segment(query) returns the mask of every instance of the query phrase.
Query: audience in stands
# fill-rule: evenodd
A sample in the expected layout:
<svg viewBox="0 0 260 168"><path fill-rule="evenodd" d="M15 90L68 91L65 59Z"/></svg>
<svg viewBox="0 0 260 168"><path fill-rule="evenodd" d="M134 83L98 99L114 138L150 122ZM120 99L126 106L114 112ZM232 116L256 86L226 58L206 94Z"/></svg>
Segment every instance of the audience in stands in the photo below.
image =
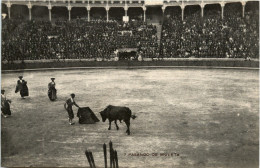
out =
<svg viewBox="0 0 260 168"><path fill-rule="evenodd" d="M158 39L156 26L150 25L141 21L136 21L127 23L116 21L111 21L93 20L89 22L79 19L72 20L71 22L58 20L52 23L48 21L34 21L10 20L6 19L2 20L2 61L6 61L11 62L15 60L64 59L96 59L101 58L105 60L114 57L116 49L133 48L137 49L138 55L147 58L186 58L190 57L209 58L258 58L259 44L259 34L258 30L259 26L258 15L257 11L247 11L243 19L240 13L226 8L224 19L221 19L220 11L210 11L202 18L199 11L190 14L186 14L183 22L179 15L165 13L162 29L160 42Z"/></svg>
<svg viewBox="0 0 260 168"><path fill-rule="evenodd" d="M100 58L109 59L114 53L116 49L125 48L138 48L138 50L149 56L158 52L158 46L156 32L156 27L151 25L147 25L141 22L134 22L126 23L113 21L105 22L107 21L95 20L89 22L82 20L74 20L70 22L64 21L57 21L53 24L47 21L32 21L22 22L14 20L3 20L2 56L2 60L6 60L10 61L15 60L26 60L49 59L73 59L96 58Z"/></svg>
<svg viewBox="0 0 260 168"><path fill-rule="evenodd" d="M241 13L233 12L232 9L226 9L226 15L222 21L220 11L209 11L209 13L202 18L199 11L190 15L185 18L183 23L180 18L175 15L166 15L166 18L164 19L161 42L161 50L160 52L162 57L177 57L181 58L192 57L199 57L203 58L207 57L212 58L245 58L248 56L252 58L258 58L259 45L258 43L259 39L258 26L259 26L256 11L245 12L245 18L242 18Z"/></svg>

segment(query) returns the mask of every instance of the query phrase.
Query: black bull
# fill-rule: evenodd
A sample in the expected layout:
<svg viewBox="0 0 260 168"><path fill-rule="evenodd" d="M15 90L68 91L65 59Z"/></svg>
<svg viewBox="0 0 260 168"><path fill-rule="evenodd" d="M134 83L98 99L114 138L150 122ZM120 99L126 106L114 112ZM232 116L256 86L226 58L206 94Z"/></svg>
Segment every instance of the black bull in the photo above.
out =
<svg viewBox="0 0 260 168"><path fill-rule="evenodd" d="M130 134L130 128L129 130L130 124L130 118L135 119L136 117L137 116L130 114L132 113L130 109L128 107L124 107L108 105L104 110L100 112L101 118L102 116L102 121L105 122L107 118L109 121L109 126L108 130L112 129L111 128L111 122L114 121L117 129L118 130L119 128L117 124L117 120L121 121L119 122L121 123L122 119L126 124L127 127L126 134L127 132L129 136Z"/></svg>

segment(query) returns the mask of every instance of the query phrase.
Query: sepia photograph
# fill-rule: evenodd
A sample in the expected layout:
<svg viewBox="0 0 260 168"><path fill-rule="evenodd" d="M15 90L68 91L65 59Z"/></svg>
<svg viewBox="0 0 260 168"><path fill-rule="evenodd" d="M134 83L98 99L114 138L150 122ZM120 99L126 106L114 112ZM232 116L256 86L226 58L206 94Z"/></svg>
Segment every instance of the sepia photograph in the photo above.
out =
<svg viewBox="0 0 260 168"><path fill-rule="evenodd" d="M259 0L253 0L1 0L1 152L1 160L0 167L70 167L107 168L259 168Z"/></svg>

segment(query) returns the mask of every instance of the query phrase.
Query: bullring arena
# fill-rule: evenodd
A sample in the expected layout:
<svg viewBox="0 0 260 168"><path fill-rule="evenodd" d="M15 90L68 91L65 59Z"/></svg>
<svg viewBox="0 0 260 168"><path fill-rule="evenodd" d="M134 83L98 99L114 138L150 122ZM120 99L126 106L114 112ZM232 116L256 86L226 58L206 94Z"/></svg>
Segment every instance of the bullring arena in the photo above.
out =
<svg viewBox="0 0 260 168"><path fill-rule="evenodd" d="M170 167L185 168L189 167L200 168L254 168L259 166L259 37L258 26L259 2L255 1L146 1L133 0L123 1L111 0L107 1L93 0L67 1L30 0L26 1L2 1L2 40L1 55L2 61L1 88L5 90L5 96L12 101L11 106L12 115L1 119L1 167L88 167L89 163L85 153L86 149L92 152L97 167L104 167L103 143L113 142L113 147L117 150L119 167ZM126 124L118 122L119 131L112 122L112 129L108 131L108 121L102 122L99 112L109 105L129 107L137 119L131 119L130 135L126 134ZM94 124L79 124L76 115L78 108L73 105L75 125L68 124L68 115L63 106L72 92L76 94L75 100L80 107L90 107L100 121ZM21 74L27 82L30 95L23 100L15 90L18 78ZM47 94L50 78L55 78L57 93L57 101L50 101Z"/></svg>

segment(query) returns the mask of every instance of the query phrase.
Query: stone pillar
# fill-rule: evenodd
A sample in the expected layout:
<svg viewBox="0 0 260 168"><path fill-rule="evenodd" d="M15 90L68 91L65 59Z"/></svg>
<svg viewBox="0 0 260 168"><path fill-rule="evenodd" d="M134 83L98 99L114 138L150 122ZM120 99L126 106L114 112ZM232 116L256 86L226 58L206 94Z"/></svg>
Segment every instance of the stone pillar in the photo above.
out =
<svg viewBox="0 0 260 168"><path fill-rule="evenodd" d="M224 11L225 3L223 2L220 3L221 7L221 17L223 20L224 16Z"/></svg>
<svg viewBox="0 0 260 168"><path fill-rule="evenodd" d="M86 7L88 14L88 22L90 22L90 13L91 7L89 5Z"/></svg>
<svg viewBox="0 0 260 168"><path fill-rule="evenodd" d="M184 15L185 5L183 4L181 5L182 15L182 22L184 19Z"/></svg>
<svg viewBox="0 0 260 168"><path fill-rule="evenodd" d="M111 7L107 6L106 6L105 10L106 8L107 18L107 23L109 20L109 8Z"/></svg>
<svg viewBox="0 0 260 168"><path fill-rule="evenodd" d="M144 15L143 19L145 19L142 21L146 22L146 8L147 7L143 6Z"/></svg>
<svg viewBox="0 0 260 168"><path fill-rule="evenodd" d="M203 2L200 4L201 8L201 16L203 19L204 15L204 10L205 4Z"/></svg>
<svg viewBox="0 0 260 168"><path fill-rule="evenodd" d="M11 5L13 5L9 2L6 3L8 10L8 18L11 19Z"/></svg>
<svg viewBox="0 0 260 168"><path fill-rule="evenodd" d="M52 7L49 3L48 7L49 13L49 20L51 23L52 18L51 14L52 15L51 11Z"/></svg>
<svg viewBox="0 0 260 168"><path fill-rule="evenodd" d="M32 6L30 2L29 2L28 6L27 4L29 11L29 20L31 21L32 20L32 16L31 12Z"/></svg>
<svg viewBox="0 0 260 168"><path fill-rule="evenodd" d="M245 9L246 1L242 1L241 4L242 2L242 17L244 18L245 13Z"/></svg>
<svg viewBox="0 0 260 168"><path fill-rule="evenodd" d="M71 20L71 12L72 6L70 4L68 7L67 5L68 13L69 16L68 17L70 18L68 18L70 22Z"/></svg>
<svg viewBox="0 0 260 168"><path fill-rule="evenodd" d="M124 8L125 12L125 16L127 16L128 7L126 5Z"/></svg>
<svg viewBox="0 0 260 168"><path fill-rule="evenodd" d="M165 13L166 6L163 5L162 7L163 17L164 15L164 11Z"/></svg>

